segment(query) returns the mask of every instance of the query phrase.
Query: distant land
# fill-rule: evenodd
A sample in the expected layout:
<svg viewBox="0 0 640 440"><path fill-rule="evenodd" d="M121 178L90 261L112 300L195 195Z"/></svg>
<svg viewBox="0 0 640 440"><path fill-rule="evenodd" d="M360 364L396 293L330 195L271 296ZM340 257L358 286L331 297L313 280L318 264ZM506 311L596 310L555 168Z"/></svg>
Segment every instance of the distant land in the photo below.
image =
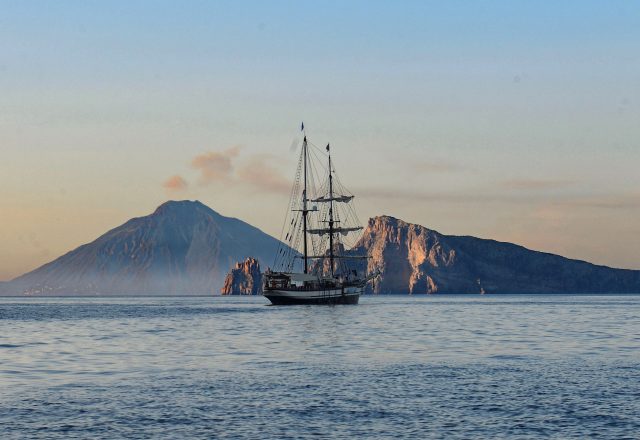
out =
<svg viewBox="0 0 640 440"><path fill-rule="evenodd" d="M4 287L4 294L63 295L161 295L218 294L227 272L238 261L252 256L264 262L271 262L280 245L279 241L256 228L238 219L223 216L198 201L170 201L161 205L150 215L132 219L120 226L109 231L91 243L83 245L48 263L7 283Z"/></svg>
<svg viewBox="0 0 640 440"><path fill-rule="evenodd" d="M616 269L571 259L548 253L533 251L519 245L468 236L451 236L388 216L381 216L370 219L361 239L353 249L352 253L372 255L368 264L370 270L379 268L383 275L374 286L375 293L497 293L504 294L565 293L640 293L640 270Z"/></svg>
<svg viewBox="0 0 640 440"><path fill-rule="evenodd" d="M150 215L132 219L122 225L50 262L9 282L0 283L0 293L7 295L160 295L220 294L227 273L234 268L236 276L241 276L242 262L253 256L263 269L270 266L281 242L239 219L222 216L199 201L170 201L161 205ZM542 252L533 251L514 244L466 236L450 236L388 216L380 216L370 219L360 240L350 252L370 255L368 270L380 269L381 277L369 287L369 293L413 294L464 293L534 294L541 293L640 293L640 270L615 269Z"/></svg>

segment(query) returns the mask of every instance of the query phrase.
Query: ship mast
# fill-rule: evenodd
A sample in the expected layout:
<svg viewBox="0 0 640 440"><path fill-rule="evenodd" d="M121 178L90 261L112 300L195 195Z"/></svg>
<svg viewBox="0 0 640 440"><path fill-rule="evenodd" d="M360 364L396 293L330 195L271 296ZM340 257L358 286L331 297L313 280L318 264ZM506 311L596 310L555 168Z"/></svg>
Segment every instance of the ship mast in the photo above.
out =
<svg viewBox="0 0 640 440"><path fill-rule="evenodd" d="M328 162L328 194L315 198L309 199L307 192L307 177L309 154L307 138L305 134L303 144L300 169L302 169L304 187L303 192L303 205L301 210L295 210L303 212L303 247L304 269L305 274L309 274L309 268L308 259L328 258L330 265L330 273L331 277L335 277L335 263L336 259L345 258L359 258L355 256L336 255L334 247L336 240L336 234L340 234L345 235L349 233L361 230L361 226L350 227L336 226L341 223L339 216L340 210L334 212L336 202L345 203L349 203L354 197L353 195L335 194L334 189L334 173L330 151L330 146L328 143L326 147ZM319 203L328 203L328 220L321 220L322 223L328 223L328 227L314 228L309 228L308 213L318 210L315 206L309 209L308 202ZM329 234L328 253L326 251L321 255L308 255L308 234L319 235L322 236ZM337 182L339 191L342 189L339 180Z"/></svg>
<svg viewBox="0 0 640 440"><path fill-rule="evenodd" d="M308 159L307 148L307 140L305 132L303 143L304 167L303 178L304 182L303 195L303 243L304 265L304 274L308 274L308 255L307 232L307 216L308 212L307 205L308 198L307 197L307 163Z"/></svg>
<svg viewBox="0 0 640 440"><path fill-rule="evenodd" d="M333 247L334 231L333 208L333 182L330 148L328 143L326 148L328 153L329 177L329 249L330 269L330 273L333 278L334 275L334 252Z"/></svg>

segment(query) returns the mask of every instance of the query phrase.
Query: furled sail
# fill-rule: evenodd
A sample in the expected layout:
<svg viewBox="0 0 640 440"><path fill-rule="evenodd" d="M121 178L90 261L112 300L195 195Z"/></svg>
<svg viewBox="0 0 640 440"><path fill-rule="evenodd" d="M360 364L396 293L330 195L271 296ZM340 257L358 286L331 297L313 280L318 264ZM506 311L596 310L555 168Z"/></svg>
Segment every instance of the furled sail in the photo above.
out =
<svg viewBox="0 0 640 440"><path fill-rule="evenodd" d="M357 231L363 228L359 226L357 227L341 227L333 228L333 233L339 233L345 235L351 232ZM322 228L318 229L311 229L307 230L307 233L321 235L327 234L332 231L328 228Z"/></svg>
<svg viewBox="0 0 640 440"><path fill-rule="evenodd" d="M344 202L346 203L351 201L354 197L353 195L335 195L332 197L322 197L315 199L309 201L314 202L329 202L333 201L338 202Z"/></svg>

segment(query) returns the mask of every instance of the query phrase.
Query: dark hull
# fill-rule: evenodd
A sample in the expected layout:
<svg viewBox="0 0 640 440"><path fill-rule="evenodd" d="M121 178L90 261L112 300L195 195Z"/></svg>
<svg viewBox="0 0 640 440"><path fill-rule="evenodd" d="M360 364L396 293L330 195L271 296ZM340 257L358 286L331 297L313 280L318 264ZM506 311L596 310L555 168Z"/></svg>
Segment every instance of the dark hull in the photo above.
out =
<svg viewBox="0 0 640 440"><path fill-rule="evenodd" d="M264 296L271 301L272 305L329 305L352 304L358 304L360 294L330 296L322 298L323 297L311 298L305 298L285 297L277 295L269 295L269 292L265 292Z"/></svg>

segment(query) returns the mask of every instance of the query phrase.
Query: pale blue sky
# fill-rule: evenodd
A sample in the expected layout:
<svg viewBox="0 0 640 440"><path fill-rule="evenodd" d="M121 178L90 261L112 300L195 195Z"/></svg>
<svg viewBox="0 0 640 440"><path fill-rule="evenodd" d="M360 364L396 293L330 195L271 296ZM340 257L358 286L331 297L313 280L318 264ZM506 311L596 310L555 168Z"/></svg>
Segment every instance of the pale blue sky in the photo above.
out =
<svg viewBox="0 0 640 440"><path fill-rule="evenodd" d="M640 2L591 1L303 2L90 2L0 1L0 223L0 279L9 279L93 238L133 216L143 215L168 198L198 198L223 214L239 217L277 236L287 198L241 176L291 178L296 155L289 149L304 118L311 139L321 146L331 140L342 181L356 193L362 218L386 213L448 233L467 234L518 242L530 247L615 266L640 268ZM191 163L196 155L227 150L239 145L229 176L202 186ZM189 185L182 190L162 188L163 181L177 174Z"/></svg>

